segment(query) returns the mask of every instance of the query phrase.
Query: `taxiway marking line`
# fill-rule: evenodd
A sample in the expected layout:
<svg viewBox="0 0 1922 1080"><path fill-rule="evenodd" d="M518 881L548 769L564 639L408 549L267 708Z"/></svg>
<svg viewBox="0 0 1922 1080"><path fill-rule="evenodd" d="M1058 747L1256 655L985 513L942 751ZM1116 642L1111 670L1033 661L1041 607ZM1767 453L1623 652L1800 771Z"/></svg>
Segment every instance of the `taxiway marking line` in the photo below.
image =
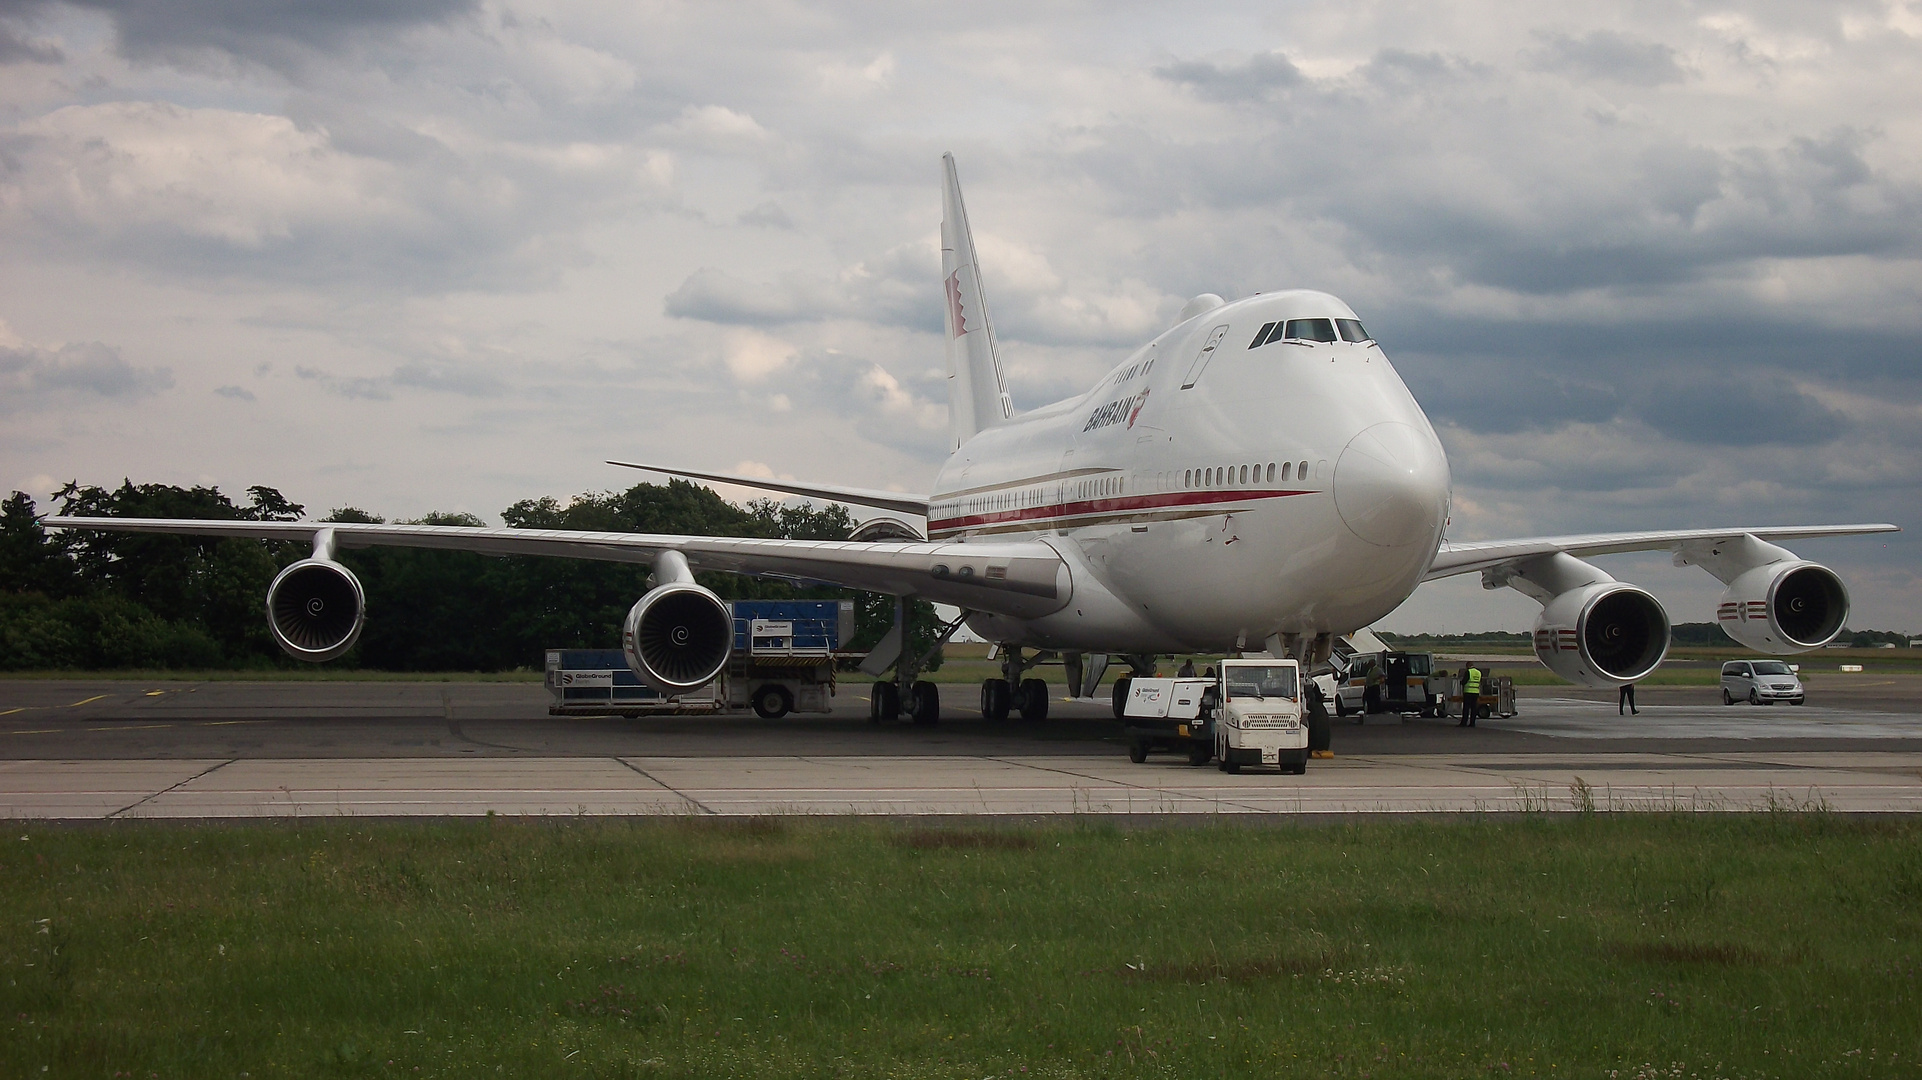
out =
<svg viewBox="0 0 1922 1080"><path fill-rule="evenodd" d="M87 698L77 702L72 703L66 707L72 708L82 706L105 698L111 695L102 694Z"/></svg>

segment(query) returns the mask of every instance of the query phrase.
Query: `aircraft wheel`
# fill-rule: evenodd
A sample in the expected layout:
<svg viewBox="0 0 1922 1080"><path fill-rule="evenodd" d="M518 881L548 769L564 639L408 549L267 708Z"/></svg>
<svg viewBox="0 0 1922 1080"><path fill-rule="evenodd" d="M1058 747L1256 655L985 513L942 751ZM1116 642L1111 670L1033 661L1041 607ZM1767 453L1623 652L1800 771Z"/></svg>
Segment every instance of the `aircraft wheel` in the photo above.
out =
<svg viewBox="0 0 1922 1080"><path fill-rule="evenodd" d="M981 711L984 719L997 722L1008 719L1011 707L1011 692L1007 680L997 678L985 680L982 685L981 700Z"/></svg>
<svg viewBox="0 0 1922 1080"><path fill-rule="evenodd" d="M870 694L870 719L872 723L893 722L899 718L900 710L900 699L897 685L890 681L876 681Z"/></svg>
<svg viewBox="0 0 1922 1080"><path fill-rule="evenodd" d="M1144 763L1147 757L1147 745L1143 742L1137 740L1131 742L1129 748L1129 757L1130 761L1137 764Z"/></svg>
<svg viewBox="0 0 1922 1080"><path fill-rule="evenodd" d="M923 680L914 683L911 692L911 720L918 725L931 725L939 722L940 705L938 688L933 682Z"/></svg>
<svg viewBox="0 0 1922 1080"><path fill-rule="evenodd" d="M1019 710L1024 721L1034 722L1045 721L1048 715L1049 703L1049 690L1045 681L1038 679L1026 679L1020 683L1020 701Z"/></svg>
<svg viewBox="0 0 1922 1080"><path fill-rule="evenodd" d="M1129 693L1129 688L1132 680L1130 676L1123 676L1116 679L1113 685L1112 693L1113 713L1116 720L1124 719L1125 706Z"/></svg>
<svg viewBox="0 0 1922 1080"><path fill-rule="evenodd" d="M759 687L754 693L751 700L753 709L756 715L764 719L778 719L788 714L792 708L792 697L786 688L776 684L770 684Z"/></svg>

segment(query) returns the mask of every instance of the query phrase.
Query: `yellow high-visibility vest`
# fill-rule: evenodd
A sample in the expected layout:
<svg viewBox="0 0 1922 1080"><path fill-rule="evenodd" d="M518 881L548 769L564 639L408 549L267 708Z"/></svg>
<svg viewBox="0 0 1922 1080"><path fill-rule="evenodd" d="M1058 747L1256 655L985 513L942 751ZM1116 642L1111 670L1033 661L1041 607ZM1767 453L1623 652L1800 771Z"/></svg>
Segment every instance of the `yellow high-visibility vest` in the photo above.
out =
<svg viewBox="0 0 1922 1080"><path fill-rule="evenodd" d="M1481 682L1481 673L1478 669L1470 667L1464 686L1464 693L1471 694L1479 694Z"/></svg>

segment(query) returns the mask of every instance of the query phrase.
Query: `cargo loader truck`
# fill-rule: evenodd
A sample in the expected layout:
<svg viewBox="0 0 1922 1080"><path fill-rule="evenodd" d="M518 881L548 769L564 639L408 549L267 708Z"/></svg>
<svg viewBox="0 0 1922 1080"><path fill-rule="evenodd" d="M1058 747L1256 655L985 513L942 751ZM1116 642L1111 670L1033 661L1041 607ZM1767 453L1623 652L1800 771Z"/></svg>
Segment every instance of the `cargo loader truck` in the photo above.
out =
<svg viewBox="0 0 1922 1080"><path fill-rule="evenodd" d="M1264 657L1222 660L1214 678L1136 678L1131 681L1122 711L1131 760L1141 764L1152 750L1186 754L1191 765L1201 766L1215 759L1223 772L1237 773L1242 766L1277 766L1283 773L1304 774L1308 758L1309 732L1303 716L1302 684L1297 660Z"/></svg>

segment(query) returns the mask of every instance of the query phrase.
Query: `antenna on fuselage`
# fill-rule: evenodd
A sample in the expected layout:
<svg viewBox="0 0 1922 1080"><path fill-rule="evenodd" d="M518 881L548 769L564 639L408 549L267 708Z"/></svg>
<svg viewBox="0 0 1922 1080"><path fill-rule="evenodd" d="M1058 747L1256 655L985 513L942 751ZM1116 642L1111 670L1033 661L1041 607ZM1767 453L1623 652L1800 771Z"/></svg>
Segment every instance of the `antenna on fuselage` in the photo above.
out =
<svg viewBox="0 0 1922 1080"><path fill-rule="evenodd" d="M981 283L977 258L952 153L943 154L942 266L944 282L952 449L980 431L1012 419L1013 410L999 358L991 319Z"/></svg>

